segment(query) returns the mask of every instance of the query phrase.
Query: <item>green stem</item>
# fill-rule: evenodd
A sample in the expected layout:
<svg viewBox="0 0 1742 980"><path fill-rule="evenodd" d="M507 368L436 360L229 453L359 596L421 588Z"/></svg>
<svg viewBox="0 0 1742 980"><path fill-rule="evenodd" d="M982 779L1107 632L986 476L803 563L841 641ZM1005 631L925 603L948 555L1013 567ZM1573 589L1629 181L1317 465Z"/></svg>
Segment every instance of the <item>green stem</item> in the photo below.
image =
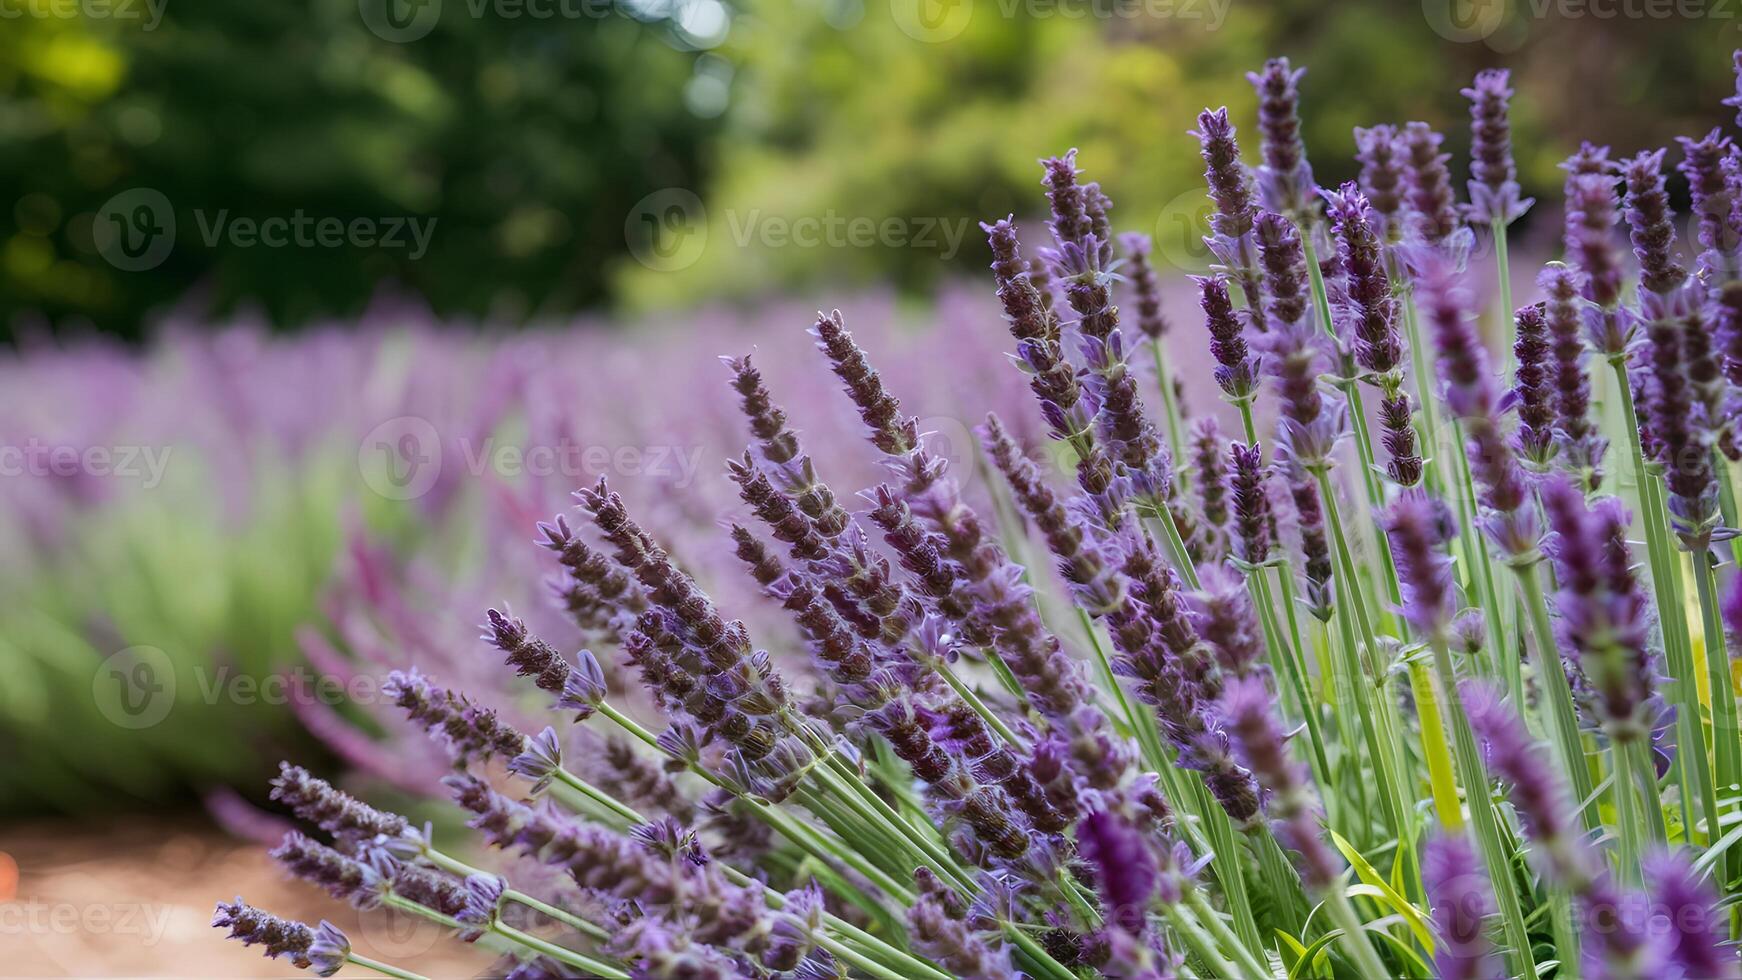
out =
<svg viewBox="0 0 1742 980"><path fill-rule="evenodd" d="M1209 903L1201 889L1187 886L1185 898L1199 920L1209 931L1219 945L1230 952L1239 963L1242 972L1228 974L1232 976L1241 975L1251 977L1267 976L1269 972L1260 961L1261 955L1247 948L1222 920L1220 915Z"/></svg>
<svg viewBox="0 0 1742 980"><path fill-rule="evenodd" d="M977 693L966 685L947 663L939 662L935 664L936 671L966 704L1007 744L1014 748L1024 744L1007 725L993 712L984 703Z"/></svg>
<svg viewBox="0 0 1742 980"><path fill-rule="evenodd" d="M552 773L557 781L575 790L617 816L625 820L632 826L643 821L640 814L602 791L564 769L559 767Z"/></svg>
<svg viewBox="0 0 1742 980"><path fill-rule="evenodd" d="M1394 974L1385 967L1375 951L1351 903L1340 886L1334 884L1324 897L1325 904L1333 920L1342 933L1342 944L1352 959L1359 975L1370 980L1387 980Z"/></svg>
<svg viewBox="0 0 1742 980"><path fill-rule="evenodd" d="M1182 423L1173 384L1172 374L1168 366L1163 340L1159 336L1152 339L1151 344L1157 381L1164 410L1164 416L1172 449L1176 455L1182 452L1184 447Z"/></svg>
<svg viewBox="0 0 1742 980"><path fill-rule="evenodd" d="M1492 223L1500 296L1503 349L1502 354L1504 377L1512 375L1514 369L1516 331L1508 255L1507 224L1503 221L1497 220Z"/></svg>
<svg viewBox="0 0 1742 980"><path fill-rule="evenodd" d="M1316 705L1305 684L1301 664L1296 653L1288 649L1275 621L1274 603L1263 568L1259 566L1249 573L1247 581L1254 594L1254 600L1260 611L1260 618L1270 656L1273 671L1287 679L1307 728L1312 753L1311 758L1316 784L1323 786L1330 785L1331 770L1327 758Z"/></svg>
<svg viewBox="0 0 1742 980"><path fill-rule="evenodd" d="M1638 801L1632 771L1633 755L1629 741L1611 740L1611 755L1613 766L1611 789L1616 804L1618 829L1619 877L1624 884L1637 885L1642 879L1640 861L1643 850Z"/></svg>
<svg viewBox="0 0 1742 980"><path fill-rule="evenodd" d="M1535 641L1531 648L1534 655L1533 666L1548 703L1544 712L1562 765L1569 772L1577 800L1587 800L1593 794L1593 783L1580 738L1570 687L1559 653L1539 575L1540 558L1511 563L1525 601ZM1596 830L1601 823L1595 807L1586 807L1582 815L1587 830Z"/></svg>
<svg viewBox="0 0 1742 980"><path fill-rule="evenodd" d="M588 971L593 976L607 980L629 980L628 973L609 964L516 929L497 920L490 928L499 935L556 961Z"/></svg>
<svg viewBox="0 0 1742 980"><path fill-rule="evenodd" d="M1720 792L1733 794L1742 778L1742 744L1738 724L1735 690L1731 678L1730 660L1719 611L1711 550L1708 545L1692 553L1704 633L1704 649L1711 706L1712 733L1717 784ZM1742 871L1742 853L1732 848L1725 854L1726 880L1734 880ZM1720 830L1714 827L1709 831L1715 840Z"/></svg>
<svg viewBox="0 0 1742 980"><path fill-rule="evenodd" d="M372 970L383 975L401 980L428 980L422 975L404 970L351 951L346 957L347 962Z"/></svg>
<svg viewBox="0 0 1742 980"><path fill-rule="evenodd" d="M1179 904L1169 904L1164 907L1164 914L1188 947L1199 957L1210 971L1210 976L1227 977L1263 975L1242 971L1221 954L1216 943L1191 912Z"/></svg>

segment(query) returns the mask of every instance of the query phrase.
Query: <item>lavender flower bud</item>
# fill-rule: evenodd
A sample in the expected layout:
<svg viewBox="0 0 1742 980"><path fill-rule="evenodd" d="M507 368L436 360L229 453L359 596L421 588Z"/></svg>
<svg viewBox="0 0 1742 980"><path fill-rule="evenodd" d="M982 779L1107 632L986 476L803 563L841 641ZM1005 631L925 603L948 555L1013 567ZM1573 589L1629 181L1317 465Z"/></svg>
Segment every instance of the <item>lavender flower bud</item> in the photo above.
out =
<svg viewBox="0 0 1742 980"><path fill-rule="evenodd" d="M1223 692L1222 704L1236 752L1270 794L1266 810L1277 823L1277 831L1283 842L1297 853L1302 880L1313 893L1321 893L1334 886L1341 868L1323 839L1318 802L1303 767L1290 757L1272 698L1262 678L1255 676L1230 681Z"/></svg>
<svg viewBox="0 0 1742 980"><path fill-rule="evenodd" d="M461 695L432 684L414 668L409 671L392 671L382 688L398 707L406 711L407 717L443 742L457 765L461 767L499 755L510 757L521 752L524 736L500 720L493 711L477 706Z"/></svg>
<svg viewBox="0 0 1742 980"><path fill-rule="evenodd" d="M269 958L286 957L299 969L309 969L315 966L309 954L315 938L315 931L302 922L283 919L247 904L238 896L233 903L217 903L212 927L231 929L227 938L240 940L246 946L260 944L265 946L264 954ZM323 955L323 968L330 960Z"/></svg>
<svg viewBox="0 0 1742 980"><path fill-rule="evenodd" d="M1600 480L1601 466L1607 443L1590 416L1590 387L1580 333L1580 274L1558 262L1550 262L1536 280L1546 298L1544 310L1552 347L1555 425L1553 434L1563 460L1570 466L1586 474L1586 485L1593 490Z"/></svg>
<svg viewBox="0 0 1742 980"><path fill-rule="evenodd" d="M1525 212L1534 201L1520 196L1510 139L1509 102L1514 93L1509 86L1509 72L1503 69L1489 69L1478 73L1472 86L1460 92L1471 101L1472 136L1472 178L1468 185L1470 198L1468 212L1472 222L1509 224Z"/></svg>
<svg viewBox="0 0 1742 980"><path fill-rule="evenodd" d="M1289 495L1295 511L1302 561L1302 572L1306 581L1306 602L1309 612L1322 622L1328 622L1335 606L1332 584L1333 567L1329 547L1320 490L1314 478L1307 473L1304 467L1284 455L1290 447L1285 441L1279 448L1279 462L1286 476Z"/></svg>
<svg viewBox="0 0 1742 980"><path fill-rule="evenodd" d="M1454 611L1451 566L1442 546L1457 534L1455 521L1443 502L1418 490L1403 493L1393 502L1382 519L1404 597L1403 616L1418 633L1428 638L1445 637Z"/></svg>
<svg viewBox="0 0 1742 980"><path fill-rule="evenodd" d="M1190 134L1199 138L1201 154L1206 165L1205 178L1216 208L1210 219L1211 226L1216 235L1235 242L1251 231L1257 215L1251 176L1241 161L1235 128L1229 120L1227 108L1205 109L1198 115L1198 128Z"/></svg>
<svg viewBox="0 0 1742 980"><path fill-rule="evenodd" d="M386 890L386 882L371 867L312 840L293 830L268 854L293 875L326 890L334 898L347 902L360 909L369 909L377 906Z"/></svg>
<svg viewBox="0 0 1742 980"><path fill-rule="evenodd" d="M1430 245L1441 245L1461 226L1455 208L1448 163L1451 155L1440 152L1443 137L1423 122L1410 122L1404 127L1403 142L1408 157L1409 201L1412 213L1411 231L1421 240Z"/></svg>
<svg viewBox="0 0 1742 980"><path fill-rule="evenodd" d="M1495 913L1490 881L1463 834L1440 834L1430 839L1423 850L1422 873L1442 942L1436 949L1434 963L1438 975L1446 980L1485 980L1503 975L1504 971L1484 933L1484 920Z"/></svg>
<svg viewBox="0 0 1742 980"><path fill-rule="evenodd" d="M538 687L552 694L562 696L572 668L558 653L536 636L530 635L523 621L495 609L489 609L481 638L495 646L506 655L506 661L521 676L531 676Z"/></svg>
<svg viewBox="0 0 1742 980"><path fill-rule="evenodd" d="M1217 365L1214 373L1218 385L1229 399L1237 403L1250 400L1255 396L1259 381L1259 361L1251 353L1244 337L1242 327L1235 314L1225 279L1221 276L1193 277L1200 290L1200 301L1210 338L1209 350Z"/></svg>
<svg viewBox="0 0 1742 980"><path fill-rule="evenodd" d="M1094 249L1087 246L1095 230L1095 222L1090 214L1089 197L1084 186L1078 183L1080 172L1076 166L1077 150L1073 148L1060 157L1047 158L1041 161L1044 172L1043 183L1046 187L1051 215L1049 226L1059 246L1074 245L1098 256L1098 242Z"/></svg>
<svg viewBox="0 0 1742 980"><path fill-rule="evenodd" d="M1360 169L1359 185L1378 217L1381 236L1388 246L1401 240L1404 229L1406 183L1405 151L1395 126L1383 124L1367 128L1357 127L1354 132Z"/></svg>
<svg viewBox="0 0 1742 980"><path fill-rule="evenodd" d="M1540 469L1546 467L1557 448L1552 436L1555 413L1549 363L1550 346L1547 333L1546 312L1543 304L1534 304L1515 311L1517 335L1514 347L1516 363L1512 400L1517 410L1519 427L1514 436L1514 445L1521 457Z"/></svg>
<svg viewBox="0 0 1742 980"><path fill-rule="evenodd" d="M561 746L554 728L547 726L538 735L526 740L525 751L511 759L507 765L508 771L535 782L530 791L535 796L543 793L554 779L556 773L562 766L562 753Z"/></svg>
<svg viewBox="0 0 1742 980"><path fill-rule="evenodd" d="M1615 165L1607 159L1607 148L1595 148L1586 143L1582 152L1560 165L1567 170L1564 242L1569 260L1584 276L1582 294L1603 310L1615 310L1621 297L1623 273L1619 252L1614 240L1617 211ZM1604 344L1596 343L1597 348L1604 353L1611 353Z"/></svg>
<svg viewBox="0 0 1742 980"><path fill-rule="evenodd" d="M863 422L871 431L871 441L876 448L892 456L904 455L917 447L917 433L900 412L900 402L885 390L882 380L844 326L840 312L836 310L826 314L819 313L811 332L818 348L828 359L835 373L858 408Z"/></svg>
<svg viewBox="0 0 1742 980"><path fill-rule="evenodd" d="M1733 53L1733 67L1736 77L1736 94L1723 100L1722 104L1737 108L1738 112L1737 117L1738 125L1742 125L1742 48Z"/></svg>
<svg viewBox="0 0 1742 980"><path fill-rule="evenodd" d="M1210 539L1212 554L1221 555L1225 553L1228 516L1227 505L1227 470L1224 453L1225 441L1213 416L1206 416L1194 422L1191 433L1195 474L1192 484L1199 496L1199 510L1204 522L1204 528Z"/></svg>
<svg viewBox="0 0 1742 980"><path fill-rule="evenodd" d="M1652 896L1655 906L1666 914L1667 932L1660 937L1661 957L1681 970L1681 976L1733 980L1741 974L1735 953L1729 946L1722 915L1717 909L1719 895L1695 874L1684 855L1660 850L1645 857L1643 865L1648 894Z"/></svg>
<svg viewBox="0 0 1742 980"><path fill-rule="evenodd" d="M279 776L272 781L271 799L287 806L298 817L341 839L364 841L380 836L399 837L407 828L405 817L377 810L338 790L300 767L281 761Z"/></svg>
<svg viewBox="0 0 1742 980"><path fill-rule="evenodd" d="M1269 560L1274 543L1273 529L1274 524L1261 447L1255 443L1249 446L1236 443L1229 446L1231 473L1230 484L1234 508L1234 553L1240 560L1252 565L1260 565Z"/></svg>
<svg viewBox="0 0 1742 980"><path fill-rule="evenodd" d="M995 947L978 933L965 921L957 898L940 884L928 889L922 876L919 896L907 913L907 922L917 948L956 975L991 980L1014 980L1017 975L1010 965L1008 952L1001 943ZM920 871L930 873L923 866Z"/></svg>
<svg viewBox="0 0 1742 980"><path fill-rule="evenodd" d="M1393 295L1383 259L1381 244L1373 226L1374 211L1353 182L1344 183L1337 192L1323 191L1338 242L1340 256L1348 279L1348 301L1343 310L1345 323L1337 325L1346 343L1352 342L1356 359L1367 371L1380 376L1400 375L1403 349L1397 325L1399 303Z"/></svg>
<svg viewBox="0 0 1742 980"><path fill-rule="evenodd" d="M1644 406L1635 406L1648 418L1653 456L1662 468L1675 530L1686 547L1697 553L1706 547L1720 518L1718 481L1713 467L1711 449L1715 435L1707 403L1695 381L1711 382L1714 372L1703 309L1689 303L1683 287L1677 287L1679 297L1668 301L1646 323L1649 361L1641 377L1649 380Z"/></svg>
<svg viewBox="0 0 1742 980"><path fill-rule="evenodd" d="M461 931L460 938L469 942L481 937L496 922L507 883L502 877L492 874L478 873L467 876L464 883L465 905L453 918L469 927Z"/></svg>
<svg viewBox="0 0 1742 980"><path fill-rule="evenodd" d="M1625 207L1634 252L1641 269L1641 288L1645 291L1663 297L1680 287L1686 278L1686 272L1675 258L1675 231L1662 171L1664 149L1643 152L1623 162L1622 169L1626 184Z"/></svg>
<svg viewBox="0 0 1742 980"><path fill-rule="evenodd" d="M1153 244L1148 236L1138 233L1127 233L1119 237L1126 258L1125 275L1132 286L1137 312L1137 326L1154 343L1167 331L1168 324L1161 311L1160 286L1150 261Z"/></svg>
<svg viewBox="0 0 1742 980"><path fill-rule="evenodd" d="M1262 70L1246 76L1257 92L1262 164L1257 171L1260 194L1266 208L1286 214L1297 220L1308 220L1316 211L1316 187L1300 133L1298 83L1305 73L1305 68L1293 69L1287 57L1268 60Z"/></svg>
<svg viewBox="0 0 1742 980"><path fill-rule="evenodd" d="M322 920L314 932L314 936L306 952L310 971L320 977L331 977L350 961L351 945L346 935L329 921Z"/></svg>
<svg viewBox="0 0 1742 980"><path fill-rule="evenodd" d="M1690 210L1698 219L1698 240L1704 249L1699 257L1699 265L1706 278L1716 284L1736 277L1737 230L1730 225L1733 202L1724 167L1725 161L1735 154L1736 148L1730 139L1715 128L1700 140L1678 137L1684 158L1677 168L1688 180L1690 195Z"/></svg>
<svg viewBox="0 0 1742 980"><path fill-rule="evenodd" d="M594 654L589 650L582 649L578 654L575 667L566 678L562 694L557 703L558 708L576 711L576 721L585 720L592 715L606 698L608 690L602 666Z"/></svg>

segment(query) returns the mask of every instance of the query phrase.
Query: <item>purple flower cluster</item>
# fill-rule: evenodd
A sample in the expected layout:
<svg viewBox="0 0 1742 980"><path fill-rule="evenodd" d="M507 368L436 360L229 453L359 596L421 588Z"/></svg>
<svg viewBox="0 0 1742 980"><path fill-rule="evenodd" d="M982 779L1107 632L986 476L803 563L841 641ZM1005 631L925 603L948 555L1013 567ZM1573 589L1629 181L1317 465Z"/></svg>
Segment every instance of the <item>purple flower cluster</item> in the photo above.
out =
<svg viewBox="0 0 1742 980"><path fill-rule="evenodd" d="M1316 211L1316 187L1300 133L1298 84L1307 69L1292 68L1287 57L1268 60L1260 72L1248 73L1247 78L1257 93L1262 162L1256 174L1264 208L1310 223Z"/></svg>
<svg viewBox="0 0 1742 980"><path fill-rule="evenodd" d="M1521 196L1511 147L1510 100L1514 93L1509 86L1510 73L1503 69L1489 69L1478 73L1471 86L1460 91L1471 102L1472 140L1472 178L1468 185L1470 202L1466 210L1471 222L1504 226L1519 218L1534 201Z"/></svg>

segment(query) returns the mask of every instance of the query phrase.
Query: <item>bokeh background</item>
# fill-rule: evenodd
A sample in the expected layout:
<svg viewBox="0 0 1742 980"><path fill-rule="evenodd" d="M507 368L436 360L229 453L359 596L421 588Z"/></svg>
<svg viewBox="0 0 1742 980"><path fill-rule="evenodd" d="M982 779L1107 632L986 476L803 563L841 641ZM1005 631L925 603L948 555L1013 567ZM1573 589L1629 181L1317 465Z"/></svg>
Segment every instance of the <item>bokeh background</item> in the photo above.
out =
<svg viewBox="0 0 1742 980"><path fill-rule="evenodd" d="M270 975L274 968L205 928L211 902L239 891L291 913L336 914L278 878L248 841L277 831L264 786L279 758L296 758L383 802L441 821L441 810L415 801L441 776L441 760L379 694L385 671L414 663L505 711L535 708L474 637L484 607L506 601L556 643L589 641L544 585L553 567L531 541L533 524L565 509L569 490L608 476L732 611L782 636L722 547L716 522L736 504L721 468L744 444L716 355L753 351L842 487L871 483L851 419L802 334L815 310L840 306L909 405L947 445L973 491L972 427L990 408L1035 432L1029 401L1006 364L977 221L1040 210L1037 158L1070 148L1113 197L1117 228L1155 236L1178 361L1199 349L1183 275L1203 269L1201 165L1188 130L1199 108L1226 104L1246 132L1255 112L1244 73L1277 54L1304 66L1305 139L1321 184L1352 177L1353 126L1421 118L1442 130L1462 176L1468 141L1461 87L1480 67L1511 67L1520 179L1540 203L1512 232L1522 255L1555 250L1561 160L1584 138L1630 153L1721 122L1742 10L1716 0L1626 4L1567 0L600 0L0 0L0 938L2 975ZM430 973L468 971L467 954L399 922L358 926L376 949ZM1187 371L1187 406L1213 413L1212 389Z"/></svg>

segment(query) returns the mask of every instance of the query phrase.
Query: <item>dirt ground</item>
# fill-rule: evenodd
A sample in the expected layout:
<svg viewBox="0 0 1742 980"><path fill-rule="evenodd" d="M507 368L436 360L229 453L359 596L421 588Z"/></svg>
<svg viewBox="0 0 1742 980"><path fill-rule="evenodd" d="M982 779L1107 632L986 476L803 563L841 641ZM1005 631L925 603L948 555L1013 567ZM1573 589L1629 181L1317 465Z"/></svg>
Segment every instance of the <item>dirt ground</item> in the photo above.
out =
<svg viewBox="0 0 1742 980"><path fill-rule="evenodd" d="M451 937L432 924L383 912L360 913L283 874L257 846L236 841L215 828L191 822L131 821L107 826L74 828L42 824L0 828L0 978L309 977L285 962L265 960L257 947L245 948L210 926L215 903L241 895L252 904L314 924L324 917L346 932L358 952L437 979L472 977L486 971L492 957ZM339 976L377 976L353 965Z"/></svg>

